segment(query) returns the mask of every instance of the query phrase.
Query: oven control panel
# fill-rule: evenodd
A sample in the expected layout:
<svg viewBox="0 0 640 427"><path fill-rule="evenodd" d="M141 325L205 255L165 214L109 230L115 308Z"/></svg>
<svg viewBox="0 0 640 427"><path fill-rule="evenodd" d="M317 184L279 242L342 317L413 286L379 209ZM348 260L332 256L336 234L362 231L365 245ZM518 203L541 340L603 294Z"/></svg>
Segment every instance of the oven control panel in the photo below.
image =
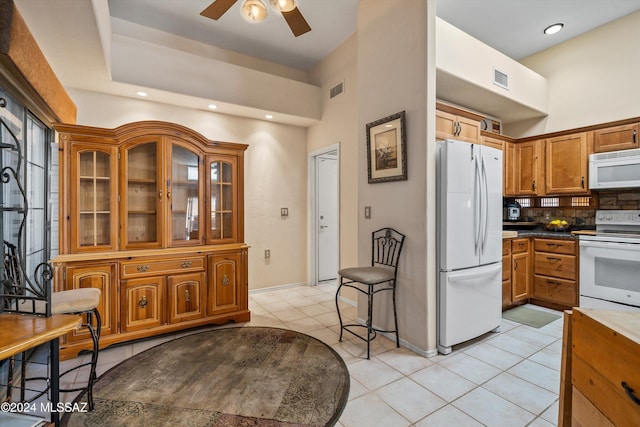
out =
<svg viewBox="0 0 640 427"><path fill-rule="evenodd" d="M636 225L640 228L640 210L598 210L596 213L596 225L603 225L607 224L618 225Z"/></svg>

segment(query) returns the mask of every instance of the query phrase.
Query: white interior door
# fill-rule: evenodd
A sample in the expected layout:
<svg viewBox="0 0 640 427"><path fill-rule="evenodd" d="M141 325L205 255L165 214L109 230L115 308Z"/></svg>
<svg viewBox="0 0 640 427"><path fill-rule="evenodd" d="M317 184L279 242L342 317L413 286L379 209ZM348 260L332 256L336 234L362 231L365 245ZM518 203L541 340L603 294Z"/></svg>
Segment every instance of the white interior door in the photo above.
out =
<svg viewBox="0 0 640 427"><path fill-rule="evenodd" d="M338 162L336 154L324 154L316 157L316 168L317 174L316 178L317 188L316 212L317 236L317 261L318 281L331 280L337 278L338 264L338 244L339 240L338 229Z"/></svg>

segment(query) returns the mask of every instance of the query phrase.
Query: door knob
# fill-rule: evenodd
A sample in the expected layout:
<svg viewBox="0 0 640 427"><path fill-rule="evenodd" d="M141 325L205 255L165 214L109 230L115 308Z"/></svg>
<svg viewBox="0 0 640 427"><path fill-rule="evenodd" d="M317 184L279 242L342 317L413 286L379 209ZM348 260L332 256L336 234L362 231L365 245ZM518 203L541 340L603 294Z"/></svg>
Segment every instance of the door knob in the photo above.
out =
<svg viewBox="0 0 640 427"><path fill-rule="evenodd" d="M324 229L330 227L325 225L320 225L320 229Z"/></svg>

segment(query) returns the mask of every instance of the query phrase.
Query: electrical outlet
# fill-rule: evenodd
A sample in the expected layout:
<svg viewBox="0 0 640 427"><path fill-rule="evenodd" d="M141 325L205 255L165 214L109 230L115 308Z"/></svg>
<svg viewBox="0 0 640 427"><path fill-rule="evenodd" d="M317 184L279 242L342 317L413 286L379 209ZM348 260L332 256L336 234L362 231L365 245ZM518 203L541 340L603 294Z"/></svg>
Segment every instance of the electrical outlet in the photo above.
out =
<svg viewBox="0 0 640 427"><path fill-rule="evenodd" d="M271 258L270 257L270 249L267 249L264 251L264 255L265 259Z"/></svg>
<svg viewBox="0 0 640 427"><path fill-rule="evenodd" d="M288 216L288 208L281 208L281 216Z"/></svg>

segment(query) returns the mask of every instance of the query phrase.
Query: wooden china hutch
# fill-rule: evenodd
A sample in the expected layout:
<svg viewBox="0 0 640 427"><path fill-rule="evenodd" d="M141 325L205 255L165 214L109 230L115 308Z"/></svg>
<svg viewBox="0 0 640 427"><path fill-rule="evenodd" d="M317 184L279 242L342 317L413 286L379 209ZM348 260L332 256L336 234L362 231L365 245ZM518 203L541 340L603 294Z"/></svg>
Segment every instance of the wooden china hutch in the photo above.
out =
<svg viewBox="0 0 640 427"><path fill-rule="evenodd" d="M103 319L101 346L209 324L249 321L247 258L248 246L244 243L243 202L243 158L247 145L212 141L183 126L159 121L146 121L127 124L114 129L61 124L53 125L59 136L60 254L54 259L56 291L88 287L100 288L102 294L99 310ZM86 330L69 334L61 345L61 358L73 357L81 350L90 348L91 340Z"/></svg>

